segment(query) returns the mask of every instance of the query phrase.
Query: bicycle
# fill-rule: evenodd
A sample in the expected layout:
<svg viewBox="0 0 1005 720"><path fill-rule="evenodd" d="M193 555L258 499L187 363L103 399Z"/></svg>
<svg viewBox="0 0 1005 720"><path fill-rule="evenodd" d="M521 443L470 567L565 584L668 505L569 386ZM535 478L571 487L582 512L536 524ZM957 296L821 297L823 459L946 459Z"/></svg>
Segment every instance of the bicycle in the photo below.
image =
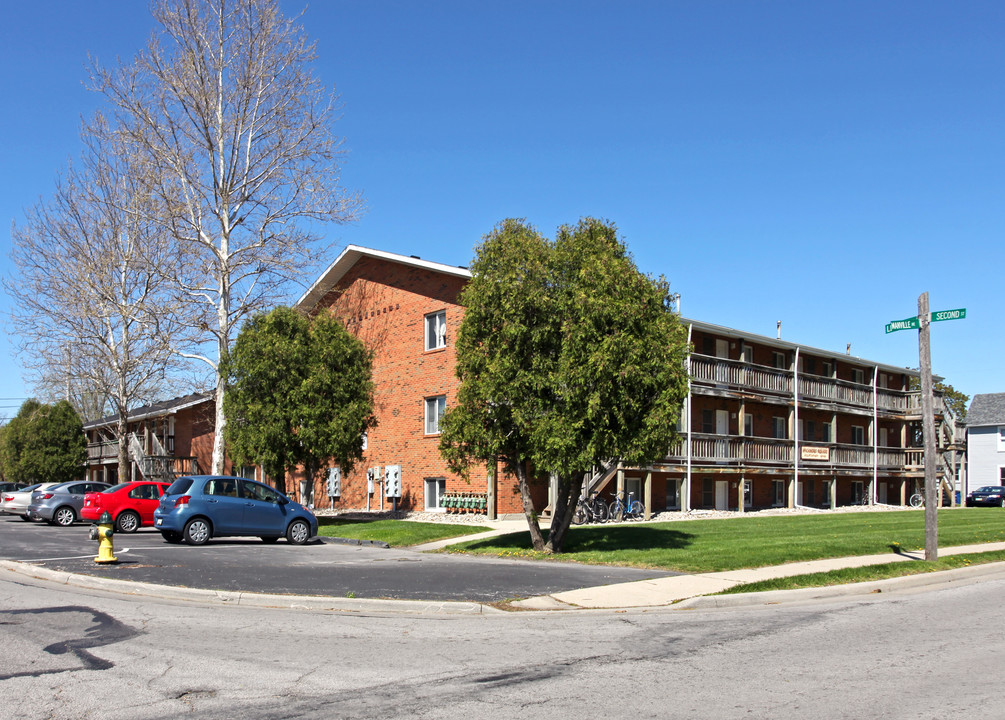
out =
<svg viewBox="0 0 1005 720"><path fill-rule="evenodd" d="M605 522L608 518L608 509L606 504L598 497L596 493L593 493L588 501L586 498L580 497L573 516L572 522L577 525L589 522Z"/></svg>
<svg viewBox="0 0 1005 720"><path fill-rule="evenodd" d="M910 497L909 502L910 506L914 508L919 508L924 507L925 501L923 493L915 493Z"/></svg>
<svg viewBox="0 0 1005 720"><path fill-rule="evenodd" d="M627 501L621 500L625 493L617 494L609 507L609 518L614 521L620 521L624 519L631 520L637 520L643 517L644 509L641 502L632 499L635 493L627 493Z"/></svg>

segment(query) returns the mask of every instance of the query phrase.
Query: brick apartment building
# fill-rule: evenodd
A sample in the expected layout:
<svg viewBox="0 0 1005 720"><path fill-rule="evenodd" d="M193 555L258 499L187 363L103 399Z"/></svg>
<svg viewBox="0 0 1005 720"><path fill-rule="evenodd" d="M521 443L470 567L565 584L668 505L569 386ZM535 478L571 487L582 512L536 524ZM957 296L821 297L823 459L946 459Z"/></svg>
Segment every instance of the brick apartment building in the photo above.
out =
<svg viewBox="0 0 1005 720"><path fill-rule="evenodd" d="M623 489L646 501L647 513L678 509L743 509L801 505L828 507L865 502L904 504L924 472L920 437L921 411L917 393L908 389L918 372L685 319L693 349L689 362L692 382L681 428L681 440L662 460L646 468L627 468L614 463L596 473L590 488L604 494ZM444 493L484 493L485 505L502 515L523 513L513 477L500 476L494 483L487 469L472 471L470 484L449 472L438 452L438 420L457 395L453 338L464 314L458 297L470 274L467 269L350 245L295 305L311 315L328 309L343 318L348 329L373 349L377 426L366 439L365 459L353 473L341 476L336 498L328 497L329 483L299 488L321 508L386 508L379 485L367 484L368 468L401 467L401 508L440 509ZM940 448L954 448L955 424L937 397ZM546 510L549 493L547 481L535 489L535 506Z"/></svg>
<svg viewBox="0 0 1005 720"><path fill-rule="evenodd" d="M918 372L683 318L693 350L689 358L690 390L683 409L679 442L649 468L625 467L614 461L594 474L588 490L608 495L625 490L644 502L648 514L668 510L713 509L741 510L802 505L823 508L862 503L904 504L924 475L919 395L909 387ZM307 314L332 311L373 351L376 426L364 440L364 458L351 473L329 468L329 477L308 484L301 475L285 478L287 492L321 509L390 509L382 481L389 468L400 468L401 495L396 504L404 510L441 509L459 495L496 516L523 515L515 478L473 467L469 483L448 470L438 451L440 417L457 397L454 338L464 313L458 297L470 276L468 269L349 245L294 306ZM160 477L208 471L212 462L213 396L201 393L135 410L130 416L131 477ZM114 481L118 453L111 435L114 417L87 424L90 480ZM958 446L955 419L936 397L940 479L952 482ZM550 493L546 478L532 490L536 508L546 511ZM233 468L228 461L226 471L263 479L255 468Z"/></svg>

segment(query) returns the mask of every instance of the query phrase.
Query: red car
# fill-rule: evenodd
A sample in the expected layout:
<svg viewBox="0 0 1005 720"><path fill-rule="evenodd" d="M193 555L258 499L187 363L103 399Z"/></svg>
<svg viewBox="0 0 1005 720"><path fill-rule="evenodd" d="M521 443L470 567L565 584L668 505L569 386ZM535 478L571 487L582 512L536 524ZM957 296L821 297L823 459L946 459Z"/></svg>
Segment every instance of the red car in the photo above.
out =
<svg viewBox="0 0 1005 720"><path fill-rule="evenodd" d="M153 514L157 507L161 496L169 486L167 482L137 481L113 486L102 492L86 493L80 519L95 522L107 511L114 520L116 532L128 533L135 532L140 526L153 526Z"/></svg>

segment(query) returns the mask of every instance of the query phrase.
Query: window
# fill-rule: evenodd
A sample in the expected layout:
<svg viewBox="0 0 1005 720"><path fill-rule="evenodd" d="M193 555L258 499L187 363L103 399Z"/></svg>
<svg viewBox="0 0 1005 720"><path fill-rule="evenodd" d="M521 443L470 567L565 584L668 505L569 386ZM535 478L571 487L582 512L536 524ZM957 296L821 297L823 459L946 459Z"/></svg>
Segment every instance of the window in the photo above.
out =
<svg viewBox="0 0 1005 720"><path fill-rule="evenodd" d="M704 478L702 481L702 506L707 508L715 506L715 481L711 478Z"/></svg>
<svg viewBox="0 0 1005 720"><path fill-rule="evenodd" d="M785 505L785 481L773 480L773 506L781 506Z"/></svg>
<svg viewBox="0 0 1005 720"><path fill-rule="evenodd" d="M715 414L713 410L709 409L702 409L702 428L701 432L708 434L711 434L715 432Z"/></svg>
<svg viewBox="0 0 1005 720"><path fill-rule="evenodd" d="M752 507L752 480L746 479L743 484L744 507L748 508Z"/></svg>
<svg viewBox="0 0 1005 720"><path fill-rule="evenodd" d="M788 365L786 361L785 353L776 351L773 351L772 355L773 359L773 366L778 369L787 369Z"/></svg>
<svg viewBox="0 0 1005 720"><path fill-rule="evenodd" d="M1005 487L1005 466L1001 466L999 469L999 484Z"/></svg>
<svg viewBox="0 0 1005 720"><path fill-rule="evenodd" d="M748 437L752 437L754 433L753 431L754 425L754 416L750 413L744 413L743 430L743 434Z"/></svg>
<svg viewBox="0 0 1005 720"><path fill-rule="evenodd" d="M231 478L218 478L212 479L207 482L204 490L204 494L217 496L238 497L237 481Z"/></svg>
<svg viewBox="0 0 1005 720"><path fill-rule="evenodd" d="M851 372L852 376L852 382L859 384L865 384L865 372L860 368L852 368Z"/></svg>
<svg viewBox="0 0 1005 720"><path fill-rule="evenodd" d="M678 509L680 506L680 482L673 478L668 478L666 486L666 509Z"/></svg>
<svg viewBox="0 0 1005 720"><path fill-rule="evenodd" d="M243 487L244 498L277 504L279 501L279 493L273 489L256 482L244 482Z"/></svg>
<svg viewBox="0 0 1005 720"><path fill-rule="evenodd" d="M446 328L445 317L446 313L445 310L430 314L425 316L425 349L430 350L442 348L446 347Z"/></svg>
<svg viewBox="0 0 1005 720"><path fill-rule="evenodd" d="M852 484L852 499L851 497L852 504L862 504L865 497L864 485L863 481L853 481Z"/></svg>
<svg viewBox="0 0 1005 720"><path fill-rule="evenodd" d="M445 492L445 478L440 477L438 478L425 478L425 493L424 506L426 510L436 510L442 507L440 503L442 497Z"/></svg>
<svg viewBox="0 0 1005 720"><path fill-rule="evenodd" d="M851 426L851 444L864 445L865 443L865 428L862 426Z"/></svg>
<svg viewBox="0 0 1005 720"><path fill-rule="evenodd" d="M239 476L246 479L255 480L256 478L256 466L241 466Z"/></svg>
<svg viewBox="0 0 1005 720"><path fill-rule="evenodd" d="M829 361L822 361L822 375L826 377L833 377L834 371L834 367L833 362Z"/></svg>
<svg viewBox="0 0 1005 720"><path fill-rule="evenodd" d="M786 430L786 420L782 417L772 417L772 437L776 439L785 439L787 435Z"/></svg>
<svg viewBox="0 0 1005 720"><path fill-rule="evenodd" d="M1005 426L998 426L998 451L1005 451Z"/></svg>
<svg viewBox="0 0 1005 720"><path fill-rule="evenodd" d="M430 435L440 433L440 423L445 411L445 395L425 399L425 434Z"/></svg>
<svg viewBox="0 0 1005 720"><path fill-rule="evenodd" d="M821 437L821 441L826 442L832 442L831 423L827 422L822 423Z"/></svg>

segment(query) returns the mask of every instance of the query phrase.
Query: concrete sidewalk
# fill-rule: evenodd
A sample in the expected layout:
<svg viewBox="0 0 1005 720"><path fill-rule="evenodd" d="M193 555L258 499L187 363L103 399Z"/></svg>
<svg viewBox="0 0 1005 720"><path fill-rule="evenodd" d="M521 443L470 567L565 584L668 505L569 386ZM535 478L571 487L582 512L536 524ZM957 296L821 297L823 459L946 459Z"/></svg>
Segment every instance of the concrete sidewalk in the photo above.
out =
<svg viewBox="0 0 1005 720"><path fill-rule="evenodd" d="M648 607L672 604L688 599L719 592L736 585L759 581L870 565L923 560L924 551L889 554L835 558L750 569L677 576L568 591L514 602L514 606L527 609L616 608ZM940 548L939 556L986 552L1005 549L1005 542Z"/></svg>
<svg viewBox="0 0 1005 720"><path fill-rule="evenodd" d="M525 599L511 603L515 607L534 610L548 610L586 608L600 609L649 607L674 604L689 599L720 592L732 586L765 580L879 564L924 560L924 550L919 551L825 559L758 568L676 576L579 589ZM526 520L490 521L491 529L475 534L433 542L411 548L417 551L439 550L461 542L484 539L528 529ZM986 552L1005 549L1005 542L941 548L938 556Z"/></svg>

